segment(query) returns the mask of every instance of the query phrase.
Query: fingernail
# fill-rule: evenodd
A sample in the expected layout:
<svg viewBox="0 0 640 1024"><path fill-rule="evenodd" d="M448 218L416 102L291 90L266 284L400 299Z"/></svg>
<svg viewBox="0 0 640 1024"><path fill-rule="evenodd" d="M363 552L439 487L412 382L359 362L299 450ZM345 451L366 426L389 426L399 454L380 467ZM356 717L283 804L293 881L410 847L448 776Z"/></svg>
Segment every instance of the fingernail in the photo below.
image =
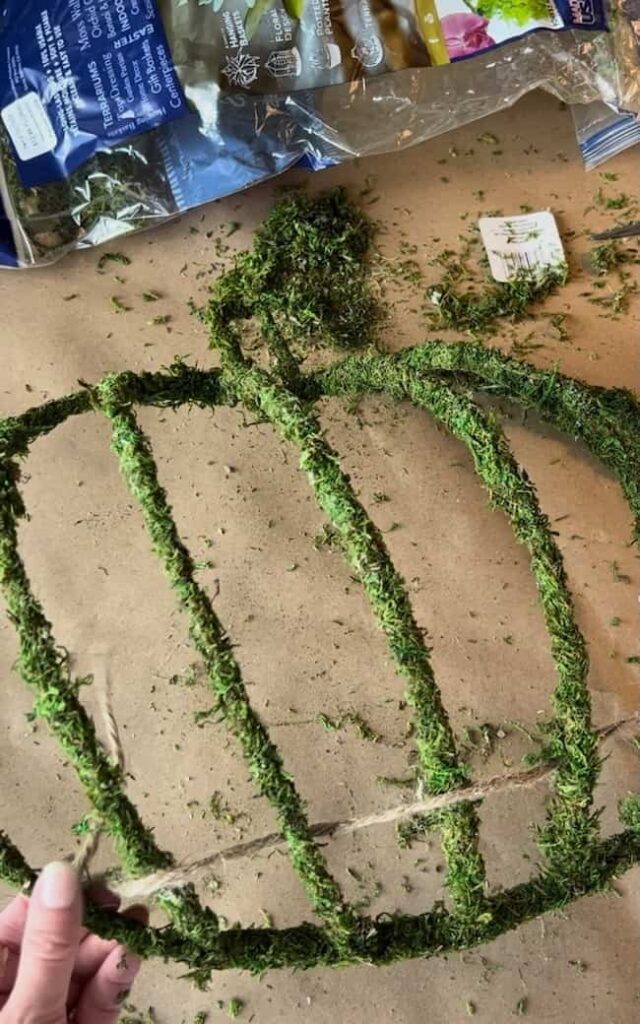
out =
<svg viewBox="0 0 640 1024"><path fill-rule="evenodd" d="M77 873L69 863L63 862L54 862L47 865L42 872L39 889L39 895L45 907L54 910L60 910L69 909L75 902L77 897L79 884Z"/></svg>

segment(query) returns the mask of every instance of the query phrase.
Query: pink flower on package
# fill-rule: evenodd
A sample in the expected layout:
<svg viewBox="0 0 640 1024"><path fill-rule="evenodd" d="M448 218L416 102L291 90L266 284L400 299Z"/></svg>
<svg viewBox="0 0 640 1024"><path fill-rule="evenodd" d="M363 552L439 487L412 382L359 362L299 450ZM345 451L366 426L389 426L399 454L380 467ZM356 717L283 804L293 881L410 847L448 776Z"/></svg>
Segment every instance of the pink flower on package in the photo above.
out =
<svg viewBox="0 0 640 1024"><path fill-rule="evenodd" d="M495 40L485 32L489 21L479 15L470 12L445 15L441 19L441 24L449 55L452 59L469 56L477 52L495 45Z"/></svg>

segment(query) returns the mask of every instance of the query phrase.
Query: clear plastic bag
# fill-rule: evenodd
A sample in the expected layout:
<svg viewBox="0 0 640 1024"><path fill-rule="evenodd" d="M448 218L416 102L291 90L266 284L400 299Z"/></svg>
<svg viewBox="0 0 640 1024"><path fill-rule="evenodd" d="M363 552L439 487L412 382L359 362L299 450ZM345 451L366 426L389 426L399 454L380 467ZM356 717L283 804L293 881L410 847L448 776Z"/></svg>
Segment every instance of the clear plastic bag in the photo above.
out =
<svg viewBox="0 0 640 1024"><path fill-rule="evenodd" d="M617 104L620 109L626 112L640 114L640 0L613 0L613 4L610 19L617 71L616 88Z"/></svg>
<svg viewBox="0 0 640 1024"><path fill-rule="evenodd" d="M541 86L567 102L616 101L617 72L599 0L292 0L157 0L57 0L44 12L38 0L22 0L18 21L12 11L18 0L5 0L0 32L6 58L0 58L0 188L5 217L0 220L0 262L7 266L31 266L50 262L72 248L96 244L164 220L276 174L301 160L315 169L353 157L402 149L511 105L527 91Z"/></svg>
<svg viewBox="0 0 640 1024"><path fill-rule="evenodd" d="M592 169L629 148L640 143L640 116L629 113L621 113L599 101L584 105L577 105L572 108L577 140L587 169Z"/></svg>

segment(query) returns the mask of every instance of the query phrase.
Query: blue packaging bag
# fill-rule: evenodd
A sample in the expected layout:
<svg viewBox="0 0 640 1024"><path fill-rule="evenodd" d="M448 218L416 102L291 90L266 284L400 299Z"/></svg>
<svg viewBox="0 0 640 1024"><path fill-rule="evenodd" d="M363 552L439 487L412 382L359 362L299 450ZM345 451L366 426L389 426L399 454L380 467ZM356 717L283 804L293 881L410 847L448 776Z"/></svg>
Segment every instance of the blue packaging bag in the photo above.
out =
<svg viewBox="0 0 640 1024"><path fill-rule="evenodd" d="M19 0L5 0L0 9L0 197L5 209L0 225L0 266L17 267L49 263L70 249L94 244L168 219L181 212L241 190L299 163L316 170L351 157L402 148L511 104L528 89L546 85L570 101L594 101L612 78L612 52L601 0Z"/></svg>

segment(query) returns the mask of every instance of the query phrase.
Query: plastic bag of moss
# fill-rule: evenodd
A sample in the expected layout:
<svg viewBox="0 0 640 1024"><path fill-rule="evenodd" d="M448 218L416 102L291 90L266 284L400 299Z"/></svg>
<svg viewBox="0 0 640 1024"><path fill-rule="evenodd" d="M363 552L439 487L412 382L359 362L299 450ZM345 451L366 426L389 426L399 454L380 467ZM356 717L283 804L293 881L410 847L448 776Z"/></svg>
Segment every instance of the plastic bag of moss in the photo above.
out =
<svg viewBox="0 0 640 1024"><path fill-rule="evenodd" d="M5 215L0 221L0 264L23 267L53 260L71 248L96 244L122 233L162 222L180 212L244 188L302 160L315 169L352 157L402 148L508 106L528 90L542 86L571 103L616 98L616 70L602 0L160 0L43 0L5 0L0 17L0 191Z"/></svg>

